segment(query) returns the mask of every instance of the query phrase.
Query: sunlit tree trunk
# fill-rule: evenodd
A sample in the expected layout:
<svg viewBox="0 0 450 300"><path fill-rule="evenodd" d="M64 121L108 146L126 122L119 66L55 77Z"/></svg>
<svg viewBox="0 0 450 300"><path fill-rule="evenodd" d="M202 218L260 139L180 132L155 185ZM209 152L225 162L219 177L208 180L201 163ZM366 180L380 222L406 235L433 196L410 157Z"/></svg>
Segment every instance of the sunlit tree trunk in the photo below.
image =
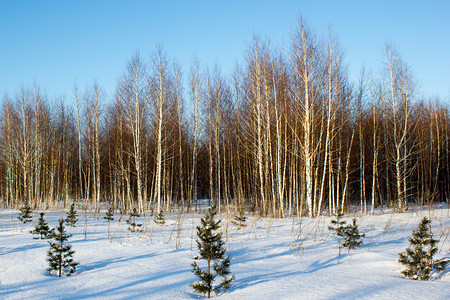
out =
<svg viewBox="0 0 450 300"><path fill-rule="evenodd" d="M144 213L143 194L143 161L142 157L143 151L143 144L142 146L143 136L144 114L143 109L148 93L146 69L145 65L140 58L139 54L136 54L127 65L127 68L122 80L119 95L122 99L125 115L124 125L128 127L132 137L131 156L134 161L134 168L136 173L137 197L137 209L140 213ZM125 174L123 174L126 184L126 188L128 201L131 201L130 164L129 158L126 168L121 167ZM122 144L121 146L122 151L126 150Z"/></svg>
<svg viewBox="0 0 450 300"><path fill-rule="evenodd" d="M23 203L32 206L28 185L29 159L29 139L28 126L29 114L27 110L28 106L28 96L23 88L20 97L21 100L20 104L21 109L22 131L22 135L21 139L22 145L22 149L21 162L23 174L22 173L23 187Z"/></svg>
<svg viewBox="0 0 450 300"><path fill-rule="evenodd" d="M359 161L360 163L359 167L360 171L360 201L361 213L367 213L366 191L365 168L365 144L363 128L362 103L363 96L364 90L364 71L362 71L360 82L359 92L357 100L358 119L359 131L359 145L360 151L359 155L360 157Z"/></svg>
<svg viewBox="0 0 450 300"><path fill-rule="evenodd" d="M406 170L409 158L409 150L407 149L408 135L408 131L410 127L410 122L409 118L411 113L409 104L413 87L407 69L399 58L398 54L393 51L390 46L386 46L386 60L389 76L390 111L393 128L394 158L395 169L396 191L397 202L399 213L407 209L407 180L408 174Z"/></svg>
<svg viewBox="0 0 450 300"><path fill-rule="evenodd" d="M314 196L314 175L313 164L315 152L313 140L314 138L313 126L314 118L314 100L313 75L314 67L317 66L315 62L316 51L314 38L310 32L306 27L302 20L300 19L298 31L294 37L293 44L294 42L293 55L292 59L295 75L294 100L297 106L297 113L301 120L302 131L301 144L302 155L304 162L304 176L306 193L305 200L307 205L309 218L315 216L313 196Z"/></svg>
<svg viewBox="0 0 450 300"><path fill-rule="evenodd" d="M193 125L192 154L192 163L190 179L190 186L192 191L190 194L191 200L189 204L189 209L192 204L195 205L195 209L197 209L197 191L198 177L197 179L198 152L197 148L199 136L199 106L201 95L201 80L199 72L199 65L198 61L194 61L191 67L190 75L189 79L190 83L190 95L192 103L193 111Z"/></svg>
<svg viewBox="0 0 450 300"><path fill-rule="evenodd" d="M97 84L95 84L93 89L95 102L95 121L94 128L95 132L94 134L95 142L94 146L95 152L95 159L96 189L96 193L95 208L98 213L99 210L99 205L101 198L101 181L100 176L101 178L100 167L100 145L99 141L100 135L99 131L100 115L100 92L99 88Z"/></svg>
<svg viewBox="0 0 450 300"><path fill-rule="evenodd" d="M376 192L378 176L378 164L379 142L378 131L379 123L376 103L377 99L375 91L372 94L372 114L373 122L372 120L373 140L372 144L373 150L372 173L372 182L371 187L372 185L371 196L371 215L373 215L376 202L377 193Z"/></svg>
<svg viewBox="0 0 450 300"><path fill-rule="evenodd" d="M80 112L80 108L78 100L78 96L77 87L74 87L74 94L76 106L77 116L77 122L78 152L78 169L80 193L79 196L82 199L86 199L88 198L84 195L83 186L82 165L83 167L82 156L82 144L81 125Z"/></svg>

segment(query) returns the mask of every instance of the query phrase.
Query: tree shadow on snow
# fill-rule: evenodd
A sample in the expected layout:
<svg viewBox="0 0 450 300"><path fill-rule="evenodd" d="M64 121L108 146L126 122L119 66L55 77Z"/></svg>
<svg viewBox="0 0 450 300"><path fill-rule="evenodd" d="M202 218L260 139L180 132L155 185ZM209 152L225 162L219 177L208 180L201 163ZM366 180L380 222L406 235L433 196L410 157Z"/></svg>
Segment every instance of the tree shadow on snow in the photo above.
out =
<svg viewBox="0 0 450 300"><path fill-rule="evenodd" d="M316 272L320 270L326 269L334 266L339 265L338 259L340 260L343 260L341 259L345 258L346 254L341 254L341 255L340 259L339 259L339 255L336 256L324 261L317 260L311 263L307 271L305 271L302 273L308 274Z"/></svg>
<svg viewBox="0 0 450 300"><path fill-rule="evenodd" d="M404 245L403 244L407 245L408 237L401 237L396 239L382 240L375 236L371 238L373 239L369 245L369 241L361 246L361 249L370 247L371 250L376 250L376 248L381 247L382 249L389 245L394 246L399 246L399 251L403 251L405 249L401 249L400 245Z"/></svg>
<svg viewBox="0 0 450 300"><path fill-rule="evenodd" d="M245 277L239 277L233 282L228 291L232 291L244 289L248 287L257 285L276 280L282 278L287 278L291 276L296 276L305 272L298 270L298 271L278 272L273 272L254 275L249 276Z"/></svg>
<svg viewBox="0 0 450 300"><path fill-rule="evenodd" d="M2 285L0 281L0 299L4 299L9 295L14 295L17 293L23 292L28 290L32 290L36 287L41 287L46 284L47 284L55 279L63 279L66 277L49 276L43 280L40 280L23 283L18 283L6 285ZM45 272L45 275L48 275L48 272Z"/></svg>
<svg viewBox="0 0 450 300"><path fill-rule="evenodd" d="M26 251L35 249L40 248L48 247L49 244L44 240L40 240L43 242L41 243L35 243L22 246L14 248L2 247L0 250L0 254L11 254Z"/></svg>
<svg viewBox="0 0 450 300"><path fill-rule="evenodd" d="M301 269L292 271L288 271L270 272L253 275L242 277L238 276L231 286L229 291L244 289L248 287L257 285L261 284L282 278L287 278L291 276L296 276L304 274L308 274L312 273L331 267L338 265L338 255L329 259L323 261L317 260L310 264L307 270L303 270ZM241 263L243 263L254 260L258 260L261 258L253 258L251 259ZM341 255L341 260L344 256L346 255Z"/></svg>
<svg viewBox="0 0 450 300"><path fill-rule="evenodd" d="M183 269L170 272L152 274L138 280L134 279L131 275L129 281L119 285L100 290L95 286L95 291L89 292L83 295L79 294L75 297L78 299L83 299L96 298L100 296L104 297L109 295L120 298L122 293L125 298L131 297L146 296L151 298L151 295L159 291L177 287L185 286L189 285L190 281L183 279L187 277L181 276L181 274L192 271L189 269ZM155 285L154 282L172 276L174 276L181 279L181 280L171 284L162 283L164 284ZM141 286L145 284L150 284L150 286Z"/></svg>
<svg viewBox="0 0 450 300"><path fill-rule="evenodd" d="M289 247L289 242L281 242L283 243L273 244L260 248L256 250L250 248L246 248L234 249L231 251L233 264L244 263L254 261L258 261L266 259L270 260L274 258L286 256L290 256L296 251Z"/></svg>
<svg viewBox="0 0 450 300"><path fill-rule="evenodd" d="M99 271L102 269L114 264L125 262L131 262L137 260L149 258L156 255L153 253L149 253L145 254L131 257L128 256L119 258L112 258L100 261L98 261L88 264L79 265L77 268L77 273L81 273L86 272L93 270L97 270Z"/></svg>
<svg viewBox="0 0 450 300"><path fill-rule="evenodd" d="M378 284L376 285L368 286L364 286L363 288L359 286L344 292L338 293L331 298L329 299L350 299L371 298L376 299L376 294L379 294L381 291L389 289L385 284Z"/></svg>

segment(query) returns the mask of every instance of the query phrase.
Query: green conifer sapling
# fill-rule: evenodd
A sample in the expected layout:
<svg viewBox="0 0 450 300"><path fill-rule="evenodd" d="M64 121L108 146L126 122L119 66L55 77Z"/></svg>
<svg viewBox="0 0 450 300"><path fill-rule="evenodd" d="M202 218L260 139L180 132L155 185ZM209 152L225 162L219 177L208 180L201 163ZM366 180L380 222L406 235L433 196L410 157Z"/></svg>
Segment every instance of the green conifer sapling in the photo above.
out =
<svg viewBox="0 0 450 300"><path fill-rule="evenodd" d="M239 229L246 227L246 219L244 207L242 204L241 206L239 206L238 214L236 215L235 216L233 221L232 222L233 224L237 226L238 230Z"/></svg>
<svg viewBox="0 0 450 300"><path fill-rule="evenodd" d="M76 210L75 209L74 203L72 203L72 204L69 211L68 210L67 216L65 220L66 224L71 227L76 227L76 223L78 220L78 215Z"/></svg>
<svg viewBox="0 0 450 300"><path fill-rule="evenodd" d="M103 218L108 221L108 239L110 235L110 224L112 220L113 222L114 218L114 210L112 206L111 205L106 213L106 216Z"/></svg>
<svg viewBox="0 0 450 300"><path fill-rule="evenodd" d="M344 235L346 221L342 221L341 218L343 217L343 213L341 209L338 209L337 213L334 214L335 219L333 219L329 222L333 225L332 226L328 226L328 229L334 233L337 236L343 237Z"/></svg>
<svg viewBox="0 0 450 300"><path fill-rule="evenodd" d="M345 227L344 232L344 236L343 247L348 249L349 252L351 248L352 249L356 249L357 248L363 243L361 239L365 237L365 233L360 234L356 223L356 219L352 219L352 224Z"/></svg>
<svg viewBox="0 0 450 300"><path fill-rule="evenodd" d="M231 282L235 277L234 275L228 276L230 273L230 262L231 256L224 257L226 251L222 237L222 233L217 231L220 229L220 220L217 221L214 219L216 215L216 211L213 206L201 220L201 226L197 226L197 243L200 255L199 257L194 257L195 260L206 260L206 268L201 270L196 261L192 264L193 272L200 280L197 282L191 284L195 291L203 294L210 298L211 292L215 292L217 294L229 288ZM214 282L217 276L223 277L222 281L217 285L214 286Z"/></svg>
<svg viewBox="0 0 450 300"><path fill-rule="evenodd" d="M442 260L433 259L433 257L438 251L437 245L439 241L434 239L430 228L431 221L425 216L420 222L418 230L414 230L411 238L409 238L410 245L405 252L400 252L398 262L406 266L406 269L402 270L401 274L407 278L418 280L429 280L434 272L439 273L444 271L450 259L440 259Z"/></svg>
<svg viewBox="0 0 450 300"><path fill-rule="evenodd" d="M162 208L159 213L156 216L154 220L155 223L162 226L163 225L165 224L165 218L164 213Z"/></svg>
<svg viewBox="0 0 450 300"><path fill-rule="evenodd" d="M143 225L141 224L136 223L136 217L138 217L140 216L135 207L130 211L129 218L126 222L129 226L128 225L128 230L131 232L139 232L143 230L139 228Z"/></svg>
<svg viewBox="0 0 450 300"><path fill-rule="evenodd" d="M21 209L20 207L20 212L18 218L21 222L25 224L29 222L32 222L32 211L28 203L25 203L23 207Z"/></svg>
<svg viewBox="0 0 450 300"><path fill-rule="evenodd" d="M331 219L331 226L328 226L328 229L333 232L336 236L341 237L338 239L339 251L339 258L341 253L341 247L347 248L350 253L350 249L354 249L359 247L362 243L362 238L366 237L364 233L360 234L356 223L356 219L352 219L352 224L346 226L346 221L341 220L343 214L340 208L335 215L335 219Z"/></svg>
<svg viewBox="0 0 450 300"><path fill-rule="evenodd" d="M39 217L38 222L35 226L34 230L33 230L29 232L33 234L38 236L33 238L35 238L35 239L39 238L40 239L47 238L49 234L49 228L48 224L44 219L44 212L41 212Z"/></svg>
<svg viewBox="0 0 450 300"><path fill-rule="evenodd" d="M112 206L111 206L106 213L106 216L104 217L103 218L109 222L114 220L114 210Z"/></svg>
<svg viewBox="0 0 450 300"><path fill-rule="evenodd" d="M72 257L75 251L71 250L71 245L66 243L71 236L71 235L66 233L64 225L64 220L60 218L59 224L55 229L51 230L50 236L53 241L49 241L50 247L47 258L49 265L47 269L48 273L56 272L57 276L61 277L64 273L68 276L72 275L76 271L76 267L79 263L74 261Z"/></svg>

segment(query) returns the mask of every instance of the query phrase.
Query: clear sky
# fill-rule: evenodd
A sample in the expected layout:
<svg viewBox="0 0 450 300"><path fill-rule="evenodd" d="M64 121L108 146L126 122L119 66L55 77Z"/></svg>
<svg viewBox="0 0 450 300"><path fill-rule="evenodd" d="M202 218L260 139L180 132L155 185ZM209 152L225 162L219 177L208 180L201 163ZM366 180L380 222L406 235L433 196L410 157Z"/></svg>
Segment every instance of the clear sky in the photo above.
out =
<svg viewBox="0 0 450 300"><path fill-rule="evenodd" d="M338 35L350 73L350 78L356 80L362 66L376 73L382 68L382 48L387 40L395 44L401 56L409 66L419 84L420 92L427 97L438 96L445 102L450 103L450 0L352 1L316 1L214 0L206 1L184 0L138 1L94 0L50 1L0 0L0 95L8 94L13 97L21 86L32 88L35 82L53 100L65 95L66 101L72 101L72 89L75 82L82 89L96 80L110 97L114 92L115 85L129 59L138 50L143 58L148 58L158 44L163 45L168 57L175 60L187 71L194 55L204 64L212 65L217 63L225 73L231 72L236 62L243 59L247 45L255 34L264 39L269 39L274 47L288 48L291 33L301 15L318 36L326 36L329 27Z"/></svg>

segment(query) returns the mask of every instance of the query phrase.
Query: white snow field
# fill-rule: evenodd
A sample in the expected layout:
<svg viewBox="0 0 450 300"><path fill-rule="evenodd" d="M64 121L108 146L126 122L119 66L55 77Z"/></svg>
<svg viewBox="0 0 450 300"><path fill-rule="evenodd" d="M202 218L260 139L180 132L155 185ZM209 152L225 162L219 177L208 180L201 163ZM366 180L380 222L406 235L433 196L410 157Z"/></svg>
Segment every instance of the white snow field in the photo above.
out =
<svg viewBox="0 0 450 300"><path fill-rule="evenodd" d="M336 236L331 236L328 228L330 217L322 217L315 219L301 218L271 219L248 215L247 227L239 230L231 222L232 216L223 215L222 227L228 253L232 255L231 270L236 277L229 290L216 297L223 299L450 299L450 275L448 271L434 276L431 281L416 281L403 278L399 272L404 268L397 261L399 253L409 246L408 239L424 215L431 218L434 237L440 239L438 258L449 257L450 248L449 227L449 210L445 205L429 210L425 208L413 208L403 214L393 213L388 209L378 210L374 216L354 214L358 221L360 232L367 233L362 247L349 253L344 249L340 257ZM0 217L0 299L197 299L203 296L193 292L189 284L197 280L192 271L191 264L197 252L195 228L199 223L202 214L184 214L179 220L176 212L166 214L166 225L161 227L153 222L153 217L139 217L139 221L144 223L144 233L129 233L124 215L120 222L117 214L110 227L112 239L108 239L108 223L104 218L104 211L96 215L88 213L86 223L83 211L78 210L79 220L76 228L65 228L74 235L69 240L75 250L74 259L79 262L76 273L70 277L59 277L48 274L46 257L49 246L48 241L34 239L29 232L34 226L34 222L24 225L17 219L18 210L2 209ZM59 218L65 218L65 211L45 212L45 218L51 227L55 226ZM38 212L33 212L34 221L38 219ZM344 219L349 222L353 216L346 215Z"/></svg>

